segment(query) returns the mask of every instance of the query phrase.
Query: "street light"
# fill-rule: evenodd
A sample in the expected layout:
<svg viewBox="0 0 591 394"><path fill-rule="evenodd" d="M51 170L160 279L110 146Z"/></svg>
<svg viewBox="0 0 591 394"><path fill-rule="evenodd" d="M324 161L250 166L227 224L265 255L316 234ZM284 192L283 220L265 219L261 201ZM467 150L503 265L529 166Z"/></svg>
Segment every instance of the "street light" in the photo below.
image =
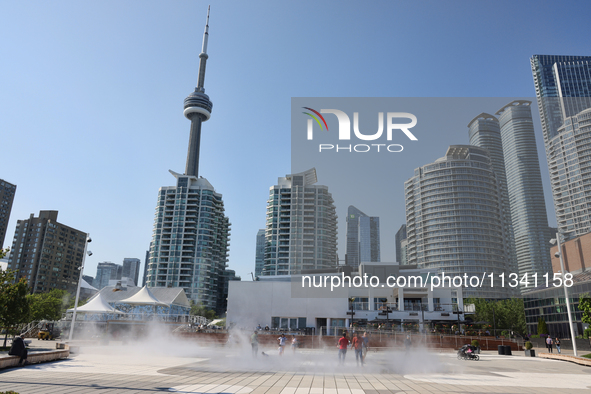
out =
<svg viewBox="0 0 591 394"><path fill-rule="evenodd" d="M556 238L549 241L552 245L557 244L558 248L558 252L554 255L559 258L561 267L562 279L562 284L564 289L568 318L569 322L569 326L573 348L574 356L578 356L576 342L576 338L574 333L573 322L571 313L570 302L568 292L568 288L565 284L565 279L566 272L563 260L561 244L560 239L560 235L557 231Z"/></svg>
<svg viewBox="0 0 591 394"><path fill-rule="evenodd" d="M355 297L351 297L347 300L349 300L350 307L351 321L351 325L350 323L351 329L353 329L354 319L354 313L355 315L354 308ZM347 314L349 314L348 312Z"/></svg>
<svg viewBox="0 0 591 394"><path fill-rule="evenodd" d="M72 320L70 330L69 337L69 341L73 340L72 339L75 322L77 310L79 299L81 284L86 255L92 256L92 252L87 250L88 243L93 242L89 234L87 234L84 246L84 250L82 264L79 268L80 272L76 295L74 308Z"/></svg>

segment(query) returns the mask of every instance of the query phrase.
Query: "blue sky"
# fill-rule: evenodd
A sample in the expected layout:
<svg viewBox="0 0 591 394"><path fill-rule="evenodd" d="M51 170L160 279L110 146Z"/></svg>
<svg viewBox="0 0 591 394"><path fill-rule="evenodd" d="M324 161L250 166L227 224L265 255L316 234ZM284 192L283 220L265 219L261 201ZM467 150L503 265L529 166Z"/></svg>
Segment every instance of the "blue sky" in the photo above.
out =
<svg viewBox="0 0 591 394"><path fill-rule="evenodd" d="M0 178L18 185L5 245L10 245L16 221L45 209L60 210L58 221L92 234L93 242L85 273L94 276L98 261L122 262L124 257L143 258L150 242L158 187L174 185L168 170L184 171L190 122L182 116L182 100L194 89L207 4L211 4L209 52L205 88L214 104L212 117L203 127L200 172L222 193L232 225L230 267L247 280L254 268L256 230L264 226L268 188L290 171L290 103L292 97L528 97L535 96L529 61L531 54L563 54L590 55L588 17L591 5L588 1L365 1L272 1L148 1L40 2L3 2L0 14L0 133L2 144ZM425 164L444 155L445 146L426 153ZM551 203L548 207L550 224L555 224ZM345 218L346 207L336 207L340 217ZM547 185L548 177L545 167L542 174Z"/></svg>

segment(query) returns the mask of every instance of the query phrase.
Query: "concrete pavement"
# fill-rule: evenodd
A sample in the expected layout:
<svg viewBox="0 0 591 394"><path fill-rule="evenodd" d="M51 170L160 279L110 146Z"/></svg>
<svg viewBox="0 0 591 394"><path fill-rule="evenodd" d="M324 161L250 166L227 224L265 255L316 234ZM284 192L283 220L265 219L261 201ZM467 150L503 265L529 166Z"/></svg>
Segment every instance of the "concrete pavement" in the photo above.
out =
<svg viewBox="0 0 591 394"><path fill-rule="evenodd" d="M152 343L152 344L82 348L80 353L67 360L6 370L0 373L0 391L13 390L21 394L52 393L149 393L175 392L179 393L278 394L368 394L453 392L478 393L583 393L591 389L591 368L565 362L519 356L500 356L490 352L482 353L480 361L459 361L454 353L430 353L416 349L408 354L404 352L369 352L365 368L357 367L353 351L349 350L344 365L338 365L336 348L321 350L300 350L293 354L288 348L284 356L279 356L276 348L262 349L268 356L259 355L254 359L249 348L217 348L199 347L191 343Z"/></svg>

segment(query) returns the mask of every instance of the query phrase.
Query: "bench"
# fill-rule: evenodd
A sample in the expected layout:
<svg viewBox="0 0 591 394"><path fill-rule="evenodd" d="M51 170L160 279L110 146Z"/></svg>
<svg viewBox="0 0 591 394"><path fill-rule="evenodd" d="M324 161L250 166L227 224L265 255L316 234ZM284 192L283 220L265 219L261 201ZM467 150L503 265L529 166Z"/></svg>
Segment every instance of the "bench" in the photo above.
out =
<svg viewBox="0 0 591 394"><path fill-rule="evenodd" d="M70 354L69 348L64 350L60 350L41 352L35 352L29 353L26 361L30 364L40 363L68 358ZM0 357L0 369L11 367L17 367L21 356L6 356L4 357Z"/></svg>

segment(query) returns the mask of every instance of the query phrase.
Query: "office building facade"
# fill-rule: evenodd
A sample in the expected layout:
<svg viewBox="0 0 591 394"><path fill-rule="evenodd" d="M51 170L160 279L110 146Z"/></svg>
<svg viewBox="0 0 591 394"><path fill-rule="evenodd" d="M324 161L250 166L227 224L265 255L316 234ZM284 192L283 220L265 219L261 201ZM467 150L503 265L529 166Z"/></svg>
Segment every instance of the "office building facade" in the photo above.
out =
<svg viewBox="0 0 591 394"><path fill-rule="evenodd" d="M22 277L26 279L33 293L41 293L56 289L66 290L72 293L76 291L80 273L79 268L82 264L83 257L87 234L81 231L57 222L58 211L40 211L39 216L35 218L32 213L29 219L17 221L15 232L8 264L8 269L17 270L17 280Z"/></svg>
<svg viewBox="0 0 591 394"><path fill-rule="evenodd" d="M147 272L149 263L150 253L151 246L150 245L150 249L146 251L144 263L143 276L142 283L142 287L145 286L146 286L147 278Z"/></svg>
<svg viewBox="0 0 591 394"><path fill-rule="evenodd" d="M124 258L123 263L122 273L122 277L133 279L134 285L139 286L138 279L139 281L139 274L140 270L141 260L136 258Z"/></svg>
<svg viewBox="0 0 591 394"><path fill-rule="evenodd" d="M265 245L265 235L266 229L259 229L256 236L256 243L255 264L255 268L254 277L261 277L264 265Z"/></svg>
<svg viewBox="0 0 591 394"><path fill-rule="evenodd" d="M0 179L0 249L4 248L4 243L9 221L11 211L13 203L16 190L16 185L10 183L4 180Z"/></svg>
<svg viewBox="0 0 591 394"><path fill-rule="evenodd" d="M227 311L228 299L229 283L233 281L241 281L241 277L236 275L234 270L227 269L222 273L221 284L218 288L219 293L218 297L218 301L217 305L216 312L218 316L225 316Z"/></svg>
<svg viewBox="0 0 591 394"><path fill-rule="evenodd" d="M530 60L544 137L544 141L547 147L549 140L556 136L565 119L591 107L591 56L534 55Z"/></svg>
<svg viewBox="0 0 591 394"><path fill-rule="evenodd" d="M278 179L278 184L270 188L269 198L267 202L265 259L262 276L285 275L299 274L304 270L334 267L338 263L337 248L337 217L333 198L327 186L314 184L318 181L315 168L304 172L287 175Z"/></svg>
<svg viewBox="0 0 591 394"><path fill-rule="evenodd" d="M524 295L524 305L527 330L530 335L537 334L538 322L542 318L546 323L548 332L552 337L566 338L570 337L569 319L567 311L565 294L563 288L543 285ZM574 274L572 280L572 285L569 289L569 301L571 309L572 325L575 336L582 335L585 328L589 328L589 324L582 321L583 313L579 308L579 300L581 295L591 293L591 270L588 269Z"/></svg>
<svg viewBox="0 0 591 394"><path fill-rule="evenodd" d="M228 260L230 222L226 216L222 197L207 180L199 175L199 155L202 124L210 118L213 105L205 91L204 86L207 54L209 10L203 40L202 50L199 56L200 60L197 88L184 101L184 116L191 121L189 141L185 173L181 174L170 171L176 179L176 186L159 188L146 282L149 287L182 287L189 299L210 309L217 310L220 291L219 287L223 285L223 276Z"/></svg>
<svg viewBox="0 0 591 394"><path fill-rule="evenodd" d="M396 233L395 236L396 258L396 262L400 263L401 265L403 260L406 260L406 249L402 250L402 243L404 239L405 241L407 237L406 228L406 224L403 224Z"/></svg>
<svg viewBox="0 0 591 394"><path fill-rule="evenodd" d="M591 107L571 117L567 117L555 136L549 140L547 145L548 163L558 227L561 234L566 235L566 239L572 239L591 231Z"/></svg>
<svg viewBox="0 0 591 394"><path fill-rule="evenodd" d="M405 182L406 220L408 244L407 248L408 264L415 265L421 269L432 269L439 273L444 272L448 275L481 275L486 272L497 274L507 273L509 254L506 243L505 226L501 212L501 200L498 182L487 150L469 145L453 145L448 148L445 156L432 163L416 169L413 177ZM464 291L464 297L505 298L509 293L506 288L491 287L489 279L485 277L483 287L476 289L468 287Z"/></svg>
<svg viewBox="0 0 591 394"><path fill-rule="evenodd" d="M99 262L97 266L97 271L96 276L93 282L93 286L99 290L109 285L109 281L114 280L121 280L122 276L123 267L121 265L110 262Z"/></svg>
<svg viewBox="0 0 591 394"><path fill-rule="evenodd" d="M379 217L370 217L355 207L349 205L347 215L347 239L345 259L345 264L356 269L361 262L380 262L380 236Z"/></svg>
<svg viewBox="0 0 591 394"><path fill-rule="evenodd" d="M567 241L588 232L588 226L585 222L587 215L587 200L584 189L586 174L578 174L585 166L587 145L585 136L573 134L573 128L578 126L580 118L584 118L587 109L591 108L591 56L534 55L530 60L542 126L559 232ZM586 133L584 124L577 133Z"/></svg>

